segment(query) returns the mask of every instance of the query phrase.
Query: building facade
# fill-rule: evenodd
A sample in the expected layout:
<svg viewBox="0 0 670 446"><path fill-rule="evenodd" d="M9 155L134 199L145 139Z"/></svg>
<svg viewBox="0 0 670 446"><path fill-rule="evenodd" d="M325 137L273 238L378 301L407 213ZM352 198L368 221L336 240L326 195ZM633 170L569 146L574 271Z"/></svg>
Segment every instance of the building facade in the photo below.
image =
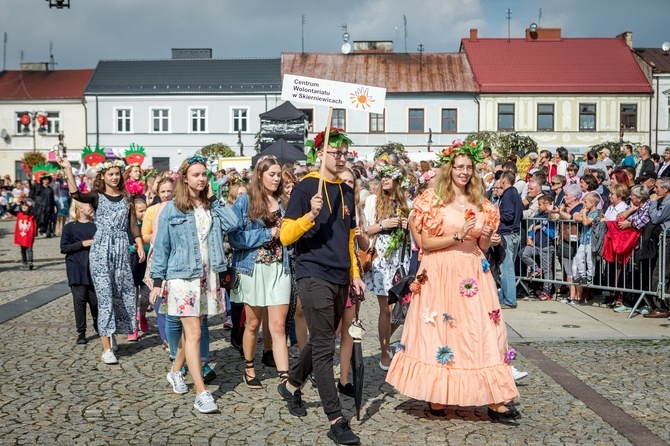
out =
<svg viewBox="0 0 670 446"><path fill-rule="evenodd" d="M651 107L650 126L651 130L650 145L652 151L661 154L670 147L670 49L656 48L635 48L634 52L636 56L641 63L642 68L651 84L654 91L654 95L651 102Z"/></svg>

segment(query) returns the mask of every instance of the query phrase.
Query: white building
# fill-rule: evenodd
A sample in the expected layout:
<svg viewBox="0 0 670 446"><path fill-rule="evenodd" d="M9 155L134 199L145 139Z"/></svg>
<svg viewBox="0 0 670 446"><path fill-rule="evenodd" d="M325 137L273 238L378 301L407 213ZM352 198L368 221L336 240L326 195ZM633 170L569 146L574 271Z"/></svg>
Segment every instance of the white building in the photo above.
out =
<svg viewBox="0 0 670 446"><path fill-rule="evenodd" d="M651 101L650 147L652 148L652 152L663 154L666 148L670 148L670 49L663 50L662 48L636 48L634 52L638 59L643 61L642 67L649 80L654 91L654 96Z"/></svg>

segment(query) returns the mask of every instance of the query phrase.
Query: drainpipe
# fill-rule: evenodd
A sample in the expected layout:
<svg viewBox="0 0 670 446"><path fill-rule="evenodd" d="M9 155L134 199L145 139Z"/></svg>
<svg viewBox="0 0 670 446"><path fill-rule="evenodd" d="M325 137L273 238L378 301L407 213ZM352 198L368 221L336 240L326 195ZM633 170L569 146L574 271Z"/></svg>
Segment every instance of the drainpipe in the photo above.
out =
<svg viewBox="0 0 670 446"><path fill-rule="evenodd" d="M85 112L85 144L83 145L88 145L88 110L86 101L85 96L82 99L82 104L84 108Z"/></svg>
<svg viewBox="0 0 670 446"><path fill-rule="evenodd" d="M473 100L476 102L477 106L477 130L475 131L479 132L480 130L480 109L481 105L476 93L472 93L473 97Z"/></svg>
<svg viewBox="0 0 670 446"><path fill-rule="evenodd" d="M659 123L659 119L660 89L659 78L657 75L656 80L656 89L655 93L656 97L656 119L655 127L656 125L655 132L655 149L656 153L659 153L658 146L658 139Z"/></svg>
<svg viewBox="0 0 670 446"><path fill-rule="evenodd" d="M99 146L99 110L98 95L95 95L96 101L96 146Z"/></svg>

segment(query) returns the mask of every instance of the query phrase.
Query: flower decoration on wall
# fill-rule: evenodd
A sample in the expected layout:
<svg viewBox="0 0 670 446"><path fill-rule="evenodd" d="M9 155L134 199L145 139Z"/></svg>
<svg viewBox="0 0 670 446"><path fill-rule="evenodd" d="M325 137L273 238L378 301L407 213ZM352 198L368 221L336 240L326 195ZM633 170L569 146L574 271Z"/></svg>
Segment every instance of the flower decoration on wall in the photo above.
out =
<svg viewBox="0 0 670 446"><path fill-rule="evenodd" d="M452 361L454 357L454 355L451 349L447 346L443 346L438 349L436 356L437 360L442 364L445 364Z"/></svg>
<svg viewBox="0 0 670 446"><path fill-rule="evenodd" d="M477 294L478 290L478 286L476 281L472 278L466 278L459 284L459 288L461 295L468 297L472 297Z"/></svg>

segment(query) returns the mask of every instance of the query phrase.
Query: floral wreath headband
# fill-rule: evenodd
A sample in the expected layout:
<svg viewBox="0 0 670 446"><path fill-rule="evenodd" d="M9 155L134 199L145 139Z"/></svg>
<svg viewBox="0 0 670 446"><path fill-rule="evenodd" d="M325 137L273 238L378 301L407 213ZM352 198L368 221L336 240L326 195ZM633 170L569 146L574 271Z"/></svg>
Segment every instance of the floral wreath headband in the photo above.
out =
<svg viewBox="0 0 670 446"><path fill-rule="evenodd" d="M399 169L392 165L382 165L375 166L374 172L374 176L379 179L385 178L389 178L394 180L398 182L401 186L405 190L409 188L410 184L408 179L404 177Z"/></svg>
<svg viewBox="0 0 670 446"><path fill-rule="evenodd" d="M137 167L141 168L140 164L138 163L133 163L126 165L125 168L126 171L133 168L133 167Z"/></svg>
<svg viewBox="0 0 670 446"><path fill-rule="evenodd" d="M125 165L123 161L119 160L109 160L107 161L99 164L95 166L95 169L97 173L102 173L111 168L116 167L120 169L122 171Z"/></svg>
<svg viewBox="0 0 670 446"><path fill-rule="evenodd" d="M437 153L436 167L440 167L446 163L453 163L453 161L457 156L464 155L469 156L475 164L481 163L484 159L483 153L484 141L475 142L477 141L464 142L459 139L452 142L452 145Z"/></svg>
<svg viewBox="0 0 670 446"><path fill-rule="evenodd" d="M274 155L265 155L258 159L257 164L258 164L268 159L272 159L277 160L277 156L276 158Z"/></svg>
<svg viewBox="0 0 670 446"><path fill-rule="evenodd" d="M430 169L424 173L419 177L418 181L421 185L429 181L434 177L435 177L437 173L440 170L436 169Z"/></svg>
<svg viewBox="0 0 670 446"><path fill-rule="evenodd" d="M341 128L330 127L328 145L337 148L341 147L342 143L345 143L350 146L354 145L352 141ZM318 149L322 148L325 137L325 130L316 135L314 139L306 141L305 146L311 148L308 154L306 162L312 164L314 164L316 160L316 153Z"/></svg>

